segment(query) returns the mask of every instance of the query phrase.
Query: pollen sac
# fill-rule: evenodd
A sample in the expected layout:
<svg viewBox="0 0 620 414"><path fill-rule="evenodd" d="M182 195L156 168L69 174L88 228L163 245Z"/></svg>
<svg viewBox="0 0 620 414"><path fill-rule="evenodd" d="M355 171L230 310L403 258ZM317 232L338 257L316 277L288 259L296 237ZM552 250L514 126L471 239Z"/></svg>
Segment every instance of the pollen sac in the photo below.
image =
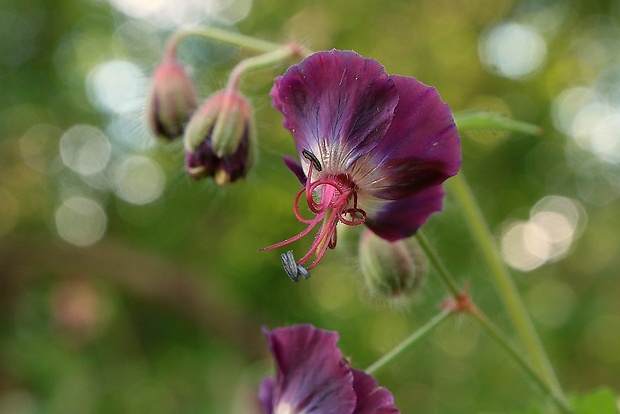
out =
<svg viewBox="0 0 620 414"><path fill-rule="evenodd" d="M427 274L428 270L426 259L417 241L413 238L390 242L379 237L369 230L365 230L360 240L359 251L360 266L365 283L372 295L387 299L397 299L412 295L419 289Z"/></svg>
<svg viewBox="0 0 620 414"><path fill-rule="evenodd" d="M298 274L302 276L305 279L309 279L310 277L310 272L304 266L297 264L297 268Z"/></svg>
<svg viewBox="0 0 620 414"><path fill-rule="evenodd" d="M320 162L316 156L311 152L309 150L303 149L302 152L303 157L309 160L317 171L322 171L322 166Z"/></svg>
<svg viewBox="0 0 620 414"><path fill-rule="evenodd" d="M198 105L196 88L191 78L182 65L173 59L167 58L157 68L153 76L153 81L147 104L146 114L148 127L155 136L170 139L178 138L183 135L185 125Z"/></svg>
<svg viewBox="0 0 620 414"><path fill-rule="evenodd" d="M288 251L281 255L281 260L285 271L288 277L294 282L298 282L299 266L296 262L294 257L292 251ZM302 267L305 272L309 274L306 269ZM306 276L303 277L307 278Z"/></svg>
<svg viewBox="0 0 620 414"><path fill-rule="evenodd" d="M235 90L225 90L216 93L206 100L192 117L186 129L184 142L186 154L186 171L194 179L213 177L217 184L224 185L246 176L253 165L256 157L255 137L252 107L245 97Z"/></svg>

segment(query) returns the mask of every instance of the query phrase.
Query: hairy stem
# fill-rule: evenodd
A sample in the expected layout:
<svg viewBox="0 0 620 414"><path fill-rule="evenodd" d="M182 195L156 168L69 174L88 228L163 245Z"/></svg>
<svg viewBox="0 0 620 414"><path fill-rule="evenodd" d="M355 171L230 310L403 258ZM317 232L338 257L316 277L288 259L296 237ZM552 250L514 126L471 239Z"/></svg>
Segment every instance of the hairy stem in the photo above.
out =
<svg viewBox="0 0 620 414"><path fill-rule="evenodd" d="M546 394L550 396L558 408L565 414L574 414L565 396L560 392L552 387L539 372L518 350L514 345L489 319L489 318L473 304L465 311L470 315L479 322L479 323L501 347L509 353L530 379L540 387Z"/></svg>
<svg viewBox="0 0 620 414"><path fill-rule="evenodd" d="M544 375L541 370L532 365L529 360L524 357L510 341L490 320L475 304L466 292L459 291L457 285L452 276L439 255L438 255L424 236L418 232L416 236L421 246L426 253L429 259L440 275L440 278L451 293L454 299L452 303L448 302L445 308L454 312L459 312L468 314L478 321L498 343L501 347L505 349L508 353L525 372L531 380L539 386L545 393L551 397L553 401L563 413L568 414L573 413L562 390L547 379Z"/></svg>
<svg viewBox="0 0 620 414"><path fill-rule="evenodd" d="M415 236L422 249L423 249L431 263L435 268L437 270L440 277L456 301L461 295L461 290L435 250L421 230L418 230Z"/></svg>
<svg viewBox="0 0 620 414"><path fill-rule="evenodd" d="M415 331L408 337L389 352L367 368L364 370L370 374L375 374L380 370L390 363L423 339L431 332L451 315L454 314L454 309L444 309L424 325Z"/></svg>
<svg viewBox="0 0 620 414"><path fill-rule="evenodd" d="M465 221L489 268L496 288L503 302L512 323L519 337L523 343L535 364L541 372L550 388L559 394L563 394L557 378L516 286L501 258L499 251L478 205L462 172L451 179L448 183L466 219Z"/></svg>
<svg viewBox="0 0 620 414"><path fill-rule="evenodd" d="M287 59L297 57L302 58L307 56L311 53L305 48L295 43L291 43L279 47L263 54L249 58L243 60L236 65L230 74L227 87L230 89L237 90L241 81L242 77L249 73L274 66L282 62Z"/></svg>
<svg viewBox="0 0 620 414"><path fill-rule="evenodd" d="M186 29L175 32L169 39L166 48L167 53L174 54L179 43L184 39L188 37L201 37L207 39L229 44L246 48L259 52L270 52L281 47L280 44L263 40L233 32L211 27L200 27L196 28Z"/></svg>

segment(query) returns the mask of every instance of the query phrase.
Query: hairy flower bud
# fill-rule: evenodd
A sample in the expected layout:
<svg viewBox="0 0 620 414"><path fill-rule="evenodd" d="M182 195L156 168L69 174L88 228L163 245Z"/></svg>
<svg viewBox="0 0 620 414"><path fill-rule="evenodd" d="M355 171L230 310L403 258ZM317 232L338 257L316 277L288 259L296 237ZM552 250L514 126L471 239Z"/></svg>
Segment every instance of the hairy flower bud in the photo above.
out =
<svg viewBox="0 0 620 414"><path fill-rule="evenodd" d="M246 175L253 165L256 154L255 137L252 108L247 99L236 90L223 90L209 97L191 118L185 133L186 170L194 179L198 179L212 176L218 185L222 185L233 182Z"/></svg>
<svg viewBox="0 0 620 414"><path fill-rule="evenodd" d="M158 66L154 74L152 86L147 106L147 124L155 136L173 139L182 136L185 125L197 106L197 93L193 81L182 66L175 59L167 58Z"/></svg>
<svg viewBox="0 0 620 414"><path fill-rule="evenodd" d="M360 264L365 283L368 288L373 295L385 298L398 298L417 292L428 271L426 259L417 241L413 238L399 240L392 243L379 237L369 230L365 230L360 240L359 251Z"/></svg>

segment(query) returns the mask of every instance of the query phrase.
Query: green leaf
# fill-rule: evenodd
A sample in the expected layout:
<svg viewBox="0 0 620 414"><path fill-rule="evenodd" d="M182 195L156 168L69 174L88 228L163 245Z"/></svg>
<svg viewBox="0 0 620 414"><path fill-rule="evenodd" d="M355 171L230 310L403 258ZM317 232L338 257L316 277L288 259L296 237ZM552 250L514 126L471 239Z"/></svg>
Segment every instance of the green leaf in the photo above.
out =
<svg viewBox="0 0 620 414"><path fill-rule="evenodd" d="M585 395L573 396L572 401L576 414L618 414L618 409L616 397L611 390L604 388L600 388Z"/></svg>
<svg viewBox="0 0 620 414"><path fill-rule="evenodd" d="M541 136L544 132L539 126L524 122L510 119L499 113L484 111L468 111L454 114L455 122L459 131L472 130L487 130L512 131Z"/></svg>

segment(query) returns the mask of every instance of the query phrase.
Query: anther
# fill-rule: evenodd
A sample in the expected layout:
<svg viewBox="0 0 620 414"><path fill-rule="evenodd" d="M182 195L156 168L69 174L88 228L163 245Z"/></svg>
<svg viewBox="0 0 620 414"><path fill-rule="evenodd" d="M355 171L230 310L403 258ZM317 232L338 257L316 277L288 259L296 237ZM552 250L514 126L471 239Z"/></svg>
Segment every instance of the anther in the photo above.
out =
<svg viewBox="0 0 620 414"><path fill-rule="evenodd" d="M308 279L310 276L310 272L303 266L299 264L297 264L297 268L298 274L302 276L304 279Z"/></svg>
<svg viewBox="0 0 620 414"><path fill-rule="evenodd" d="M320 162L316 156L311 152L309 150L303 149L302 150L302 155L312 163L314 167L317 171L322 171L322 166Z"/></svg>
<svg viewBox="0 0 620 414"><path fill-rule="evenodd" d="M281 260L285 271L289 278L294 282L298 282L299 266L294 259L293 252L289 250L285 253L281 254ZM309 277L309 273L306 269L302 267L305 272L301 274L305 278ZM308 276L304 275L307 274Z"/></svg>

